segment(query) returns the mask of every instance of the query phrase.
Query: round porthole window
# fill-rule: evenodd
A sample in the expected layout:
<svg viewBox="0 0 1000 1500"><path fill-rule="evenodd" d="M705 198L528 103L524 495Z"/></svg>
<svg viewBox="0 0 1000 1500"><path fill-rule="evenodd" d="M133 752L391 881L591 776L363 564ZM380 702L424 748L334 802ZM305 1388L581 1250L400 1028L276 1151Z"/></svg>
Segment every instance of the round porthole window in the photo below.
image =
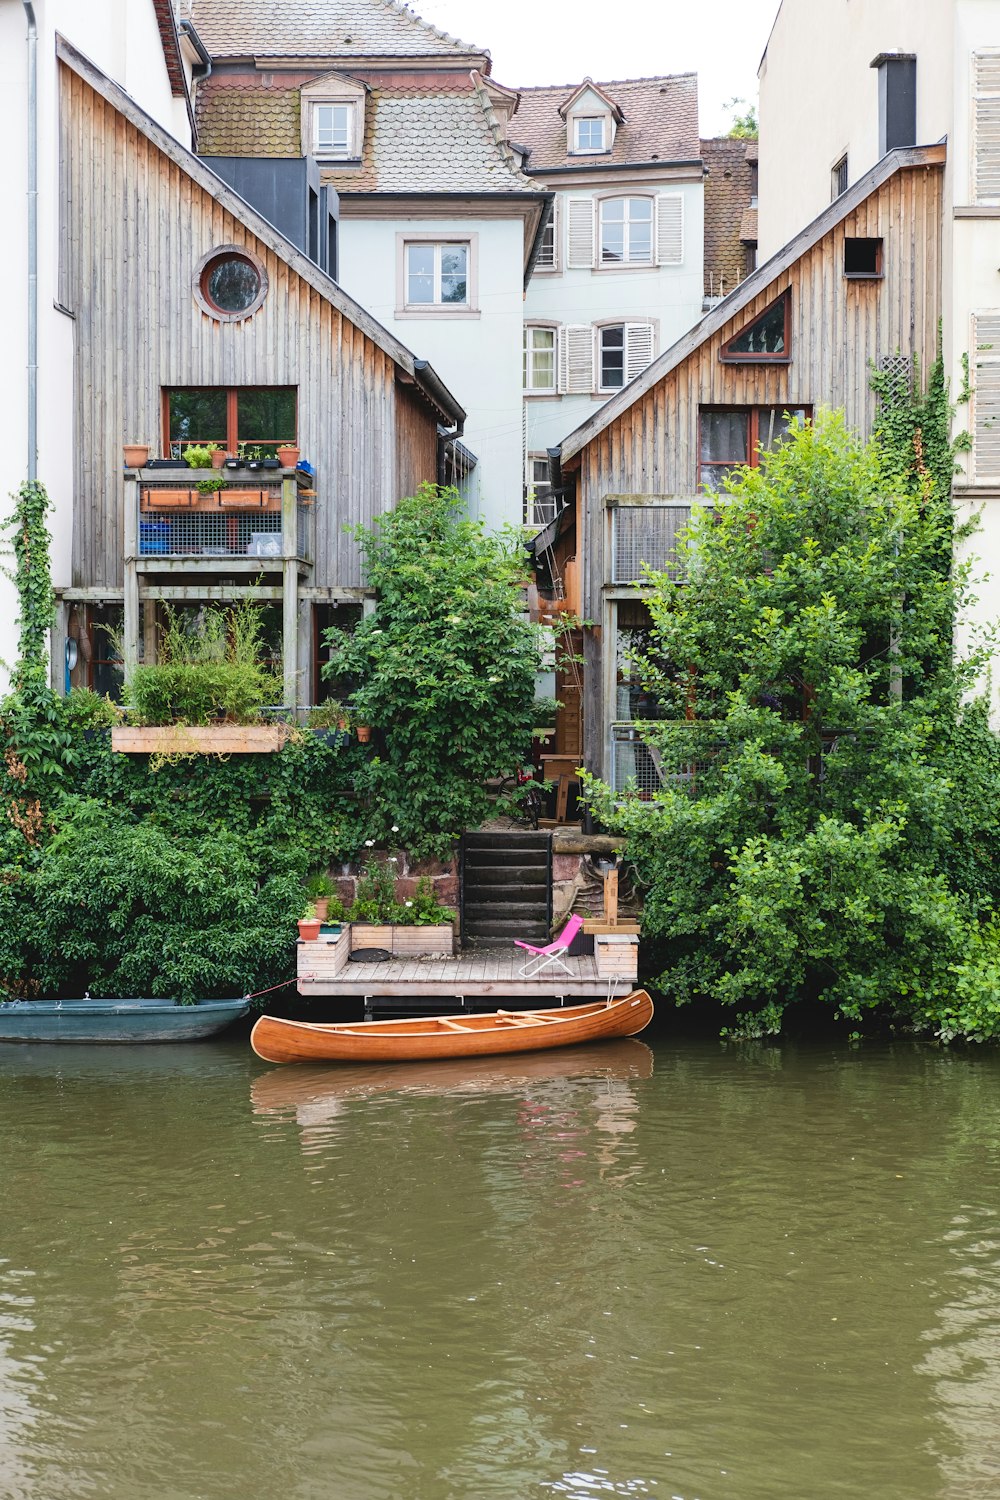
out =
<svg viewBox="0 0 1000 1500"><path fill-rule="evenodd" d="M260 307L267 292L267 277L262 262L243 247L225 246L213 250L198 266L194 285L195 297L204 310L219 321L236 321L250 316Z"/></svg>

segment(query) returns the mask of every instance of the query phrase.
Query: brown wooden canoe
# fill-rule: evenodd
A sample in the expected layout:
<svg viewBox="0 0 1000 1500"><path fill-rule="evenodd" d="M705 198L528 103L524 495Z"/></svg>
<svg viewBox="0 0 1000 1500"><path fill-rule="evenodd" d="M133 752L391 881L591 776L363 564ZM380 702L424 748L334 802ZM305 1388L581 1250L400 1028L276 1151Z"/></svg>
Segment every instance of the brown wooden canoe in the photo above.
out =
<svg viewBox="0 0 1000 1500"><path fill-rule="evenodd" d="M500 1010L489 1014L338 1024L307 1023L262 1016L253 1026L250 1045L264 1061L280 1063L353 1062L393 1062L527 1052L634 1035L648 1026L653 1014L652 1000L644 990L637 990L624 997L574 1006L519 1012Z"/></svg>

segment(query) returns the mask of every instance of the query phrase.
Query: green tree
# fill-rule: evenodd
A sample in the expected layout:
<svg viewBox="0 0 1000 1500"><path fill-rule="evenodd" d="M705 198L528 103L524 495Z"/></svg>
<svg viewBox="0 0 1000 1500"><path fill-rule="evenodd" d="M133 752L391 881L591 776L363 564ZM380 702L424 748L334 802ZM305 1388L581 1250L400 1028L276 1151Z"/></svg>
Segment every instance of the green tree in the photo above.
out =
<svg viewBox="0 0 1000 1500"><path fill-rule="evenodd" d="M696 512L681 552L681 573L650 574L651 645L639 668L668 718L642 731L663 783L652 803L614 799L609 788L590 781L589 793L605 823L628 836L629 855L647 889L644 930L659 942L665 964L658 985L678 1004L708 995L736 1008L742 1034L777 1030L789 1003L820 1000L854 1021L872 1011L943 1031L983 1037L1000 1030L1000 954L990 913L1000 894L1000 854L992 811L1000 794L1000 759L981 704L964 704L981 661L955 662L952 625L968 594L968 569L952 563L951 458L937 440L948 402L941 385L937 402L909 425L884 396L879 440L863 446L829 413L798 430L756 468L737 471L717 506Z"/></svg>
<svg viewBox="0 0 1000 1500"><path fill-rule="evenodd" d="M372 761L367 788L385 818L384 837L395 824L394 840L419 853L445 853L464 828L480 823L490 808L484 784L489 777L509 773L528 753L534 710L534 683L539 661L538 631L523 619L522 585L525 566L520 534L513 528L495 535L462 514L457 491L425 485L369 530L359 526L353 532L364 554L368 582L375 592L375 608L351 635L335 629L326 635L331 654L324 675L354 685L350 703L355 718L380 730L385 753Z"/></svg>
<svg viewBox="0 0 1000 1500"><path fill-rule="evenodd" d="M732 122L727 134L731 138L757 138L759 131L758 118L756 105L740 97L734 97L723 107L734 112Z"/></svg>

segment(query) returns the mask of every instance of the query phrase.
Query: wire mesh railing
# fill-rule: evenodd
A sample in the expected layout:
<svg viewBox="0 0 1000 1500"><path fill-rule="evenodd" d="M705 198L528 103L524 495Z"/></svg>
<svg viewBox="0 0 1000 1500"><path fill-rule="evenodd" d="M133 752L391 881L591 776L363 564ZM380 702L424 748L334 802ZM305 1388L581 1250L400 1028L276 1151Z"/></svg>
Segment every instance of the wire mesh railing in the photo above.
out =
<svg viewBox="0 0 1000 1500"><path fill-rule="evenodd" d="M222 490L210 496L166 487L144 486L141 493L138 526L138 552L141 557L250 557L279 559L292 556L307 560L310 556L309 508L298 502L292 527L284 526L280 488L246 491Z"/></svg>

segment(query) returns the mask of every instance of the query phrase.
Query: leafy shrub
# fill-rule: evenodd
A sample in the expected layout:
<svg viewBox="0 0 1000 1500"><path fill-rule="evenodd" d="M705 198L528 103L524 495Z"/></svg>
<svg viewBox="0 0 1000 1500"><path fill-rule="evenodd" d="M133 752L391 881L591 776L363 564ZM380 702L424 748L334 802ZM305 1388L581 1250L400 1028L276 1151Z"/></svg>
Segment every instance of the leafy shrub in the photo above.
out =
<svg viewBox="0 0 1000 1500"><path fill-rule="evenodd" d="M284 687L280 674L266 663L261 608L251 600L244 600L229 609L206 606L193 624L166 605L166 624L159 637L156 663L136 665L126 677L124 698L133 724L206 724L219 717L245 724L258 716L261 708L280 700Z"/></svg>
<svg viewBox="0 0 1000 1500"><path fill-rule="evenodd" d="M446 854L465 827L477 826L489 812L487 778L507 773L527 757L534 717L534 684L539 662L539 633L522 618L524 562L521 537L514 528L495 536L462 514L458 492L425 485L369 530L357 527L353 532L364 554L368 581L376 595L375 608L351 635L335 629L325 635L331 656L323 671L327 678L355 685L349 701L354 721L380 729L385 752L370 761L365 786L383 820L382 835L397 824L400 843L420 854Z"/></svg>
<svg viewBox="0 0 1000 1500"><path fill-rule="evenodd" d="M966 701L981 658L955 662L952 626L966 599L968 568L952 561L949 452L911 428L903 446L861 445L829 413L792 435L757 468L737 471L715 511L695 513L684 549L684 576L650 575L653 630L637 665L666 722L640 726L664 778L651 803L587 780L588 794L605 824L628 837L629 856L646 888L644 928L663 954L659 987L678 1004L709 996L733 1007L741 1035L778 1029L788 1005L819 1001L852 1022L867 1014L972 1037L1000 1034L996 908L1000 902L1000 840L994 811L1000 800L1000 750L982 704Z"/></svg>

